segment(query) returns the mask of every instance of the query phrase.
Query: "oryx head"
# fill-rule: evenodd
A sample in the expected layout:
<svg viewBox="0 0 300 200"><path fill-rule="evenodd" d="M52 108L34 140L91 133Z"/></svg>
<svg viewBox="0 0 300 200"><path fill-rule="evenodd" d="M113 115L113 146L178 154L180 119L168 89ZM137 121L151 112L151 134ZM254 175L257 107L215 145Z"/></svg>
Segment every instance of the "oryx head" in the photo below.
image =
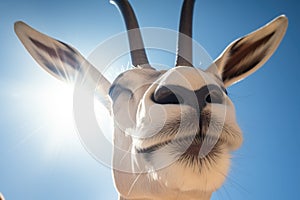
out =
<svg viewBox="0 0 300 200"><path fill-rule="evenodd" d="M50 74L64 81L75 80L80 76L98 84L95 93L113 116L114 122L114 156L113 161L115 185L122 199L172 199L176 197L183 199L193 198L206 199L210 197L212 192L221 186L227 174L230 162L230 152L239 148L242 142L242 133L236 121L234 105L227 94L226 88L243 79L257 70L267 61L277 48L285 33L287 26L287 18L282 15L260 29L231 43L206 71L193 67L192 54L192 21L194 0L185 0L182 8L178 38L178 49L175 67L168 70L158 71L149 62L147 57L136 17L128 1L124 0L114 0L124 17L128 35L133 68L122 73L111 83L88 62L77 50L70 46L36 31L22 22L16 22L15 31L26 48L36 61Z"/></svg>

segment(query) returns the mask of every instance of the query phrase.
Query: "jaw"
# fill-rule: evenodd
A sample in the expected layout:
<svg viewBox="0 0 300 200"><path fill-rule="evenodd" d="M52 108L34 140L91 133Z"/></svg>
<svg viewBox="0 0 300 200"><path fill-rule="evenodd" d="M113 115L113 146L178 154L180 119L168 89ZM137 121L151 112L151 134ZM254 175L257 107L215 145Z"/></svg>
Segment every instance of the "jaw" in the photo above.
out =
<svg viewBox="0 0 300 200"><path fill-rule="evenodd" d="M183 156L171 163L165 163L166 165L158 167L157 168L156 163L162 163L159 161L166 161L171 156L167 149L163 149L167 151L155 151L148 155L145 154L137 159L137 152L127 154L128 158L114 152L114 164L118 163L121 166L128 166L128 169L132 169L132 171L121 171L120 168L114 169L113 173L116 187L121 196L125 199L173 199L209 199L212 193L220 187L224 181L228 172L230 161L230 154L225 145L220 145L217 150L213 150L210 154L202 158L198 157L199 161L192 160ZM135 171L140 165L143 170L141 171ZM178 195L182 196L179 198Z"/></svg>
<svg viewBox="0 0 300 200"><path fill-rule="evenodd" d="M119 163L120 167L129 166L127 172L114 170L114 175L116 187L120 194L127 199L168 199L177 198L178 194L182 195L182 199L209 199L210 195L222 185L226 178L230 164L230 152L232 149L229 144L235 137L228 135L228 131L233 132L237 132L237 136L241 134L239 128L228 120L225 120L230 123L225 125L225 129L231 128L222 132L220 139L213 147L209 153L199 158L197 153L194 153L200 149L189 149L190 145L180 150L183 145L174 140L166 145L153 151L141 153L137 152L136 142L134 141L135 137L130 137L128 133L123 135L127 135L130 140L127 145L132 148L128 149L131 153L127 154L128 158L114 153L114 161ZM196 130L194 126L193 131L186 131L183 133L178 133L178 135L189 135ZM152 141L146 146L156 144L159 140L155 139L156 143ZM124 138L119 142L124 145ZM188 154L184 153L189 150ZM192 126L184 126L189 128ZM191 140L188 144L192 144ZM123 160L122 164L119 160ZM143 146L143 143L138 144Z"/></svg>
<svg viewBox="0 0 300 200"><path fill-rule="evenodd" d="M229 154L224 151L221 151L214 155L208 155L203 158L195 157L191 156L189 157L183 156L182 158L171 165L161 170L156 171L152 176L152 180L156 178L166 187L173 190L183 192L187 192L191 191L203 193L212 192L219 188L225 180L225 176L228 171L230 163L230 158Z"/></svg>
<svg viewBox="0 0 300 200"><path fill-rule="evenodd" d="M224 181L230 165L230 157L228 153L224 151L220 151L213 159L204 158L201 166L197 164L192 165L188 165L182 160L177 161L170 165L162 169L157 170L151 169L145 173L131 173L121 172L117 170L114 170L114 175L116 187L122 197L126 199L201 199L209 199L212 193L220 187ZM181 197L178 198L179 193Z"/></svg>

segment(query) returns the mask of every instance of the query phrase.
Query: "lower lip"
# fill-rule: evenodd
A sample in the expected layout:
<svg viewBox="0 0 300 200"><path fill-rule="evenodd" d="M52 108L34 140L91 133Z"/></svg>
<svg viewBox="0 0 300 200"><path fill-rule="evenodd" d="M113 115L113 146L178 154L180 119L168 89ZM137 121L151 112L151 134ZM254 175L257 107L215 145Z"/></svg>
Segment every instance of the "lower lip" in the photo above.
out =
<svg viewBox="0 0 300 200"><path fill-rule="evenodd" d="M202 143L203 141L196 140L195 138L191 140L188 138L186 138L186 142L189 141L189 145L188 147L184 145L181 145L176 142L176 140L171 140L167 142L165 142L165 144L158 147L153 146L152 148L149 148L146 150L139 151L139 153L150 153L164 147L165 145L169 145L169 144L174 142L174 144L179 145L177 150L182 153L183 157L184 155L191 156L199 156L200 150L202 146ZM209 144L205 144L203 145L207 145Z"/></svg>
<svg viewBox="0 0 300 200"><path fill-rule="evenodd" d="M198 156L201 148L201 144L196 144L193 142L185 151L183 154L183 155Z"/></svg>
<svg viewBox="0 0 300 200"><path fill-rule="evenodd" d="M183 145L184 146L180 145L181 148L176 150L183 152L182 153L182 155L198 156L202 145L200 141L196 142L195 140L189 142L189 146L188 147ZM142 151L142 153L150 153L156 150L152 149L154 148L150 148L145 151ZM173 141L170 141L168 142L164 145L156 149L158 149L162 148L166 145L167 145Z"/></svg>

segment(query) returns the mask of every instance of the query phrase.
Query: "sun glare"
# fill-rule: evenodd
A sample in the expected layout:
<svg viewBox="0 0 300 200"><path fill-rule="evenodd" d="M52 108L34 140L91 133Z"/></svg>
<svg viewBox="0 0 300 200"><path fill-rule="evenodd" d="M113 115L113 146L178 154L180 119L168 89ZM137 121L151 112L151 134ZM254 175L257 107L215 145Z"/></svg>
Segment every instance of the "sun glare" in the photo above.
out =
<svg viewBox="0 0 300 200"><path fill-rule="evenodd" d="M77 131L73 113L73 86L58 81L45 84L44 83L31 89L31 93L27 94L34 98L33 105L34 103L34 118L37 118L36 114L40 119L35 120L35 127L41 126L41 128L38 132L43 135L41 143L46 152L45 152L48 159L54 156L55 157L59 154L73 155L84 149ZM94 108L95 106L95 115L98 122L98 127L101 128L102 132L108 141L112 142L112 120L108 112L98 101L95 101Z"/></svg>
<svg viewBox="0 0 300 200"><path fill-rule="evenodd" d="M45 146L46 153L50 154L62 152L75 152L80 148L79 141L80 141L77 135L73 118L73 89L71 86L61 82L57 82L57 84L52 83L48 85L42 85L38 86L35 90L35 94L33 94L37 99L36 105L33 105L38 112L34 112L39 114L44 125L41 130L46 137L42 142Z"/></svg>

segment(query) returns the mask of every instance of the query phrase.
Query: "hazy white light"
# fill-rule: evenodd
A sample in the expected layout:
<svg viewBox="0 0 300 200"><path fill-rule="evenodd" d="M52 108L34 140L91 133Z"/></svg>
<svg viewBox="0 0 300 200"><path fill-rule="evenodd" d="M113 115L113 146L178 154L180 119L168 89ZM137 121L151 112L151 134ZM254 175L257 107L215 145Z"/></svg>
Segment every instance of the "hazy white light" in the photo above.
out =
<svg viewBox="0 0 300 200"><path fill-rule="evenodd" d="M41 114L43 119L47 121L47 135L48 137L46 143L49 153L57 151L65 151L67 150L71 152L79 147L78 143L79 139L75 130L75 126L73 118L73 91L72 87L68 85L63 83L52 85L48 85L42 89L43 93L39 95L39 109L41 109Z"/></svg>
<svg viewBox="0 0 300 200"><path fill-rule="evenodd" d="M80 138L76 130L76 125L74 121L73 110L73 86L58 81L47 84L42 84L31 89L27 95L31 95L34 100L32 103L35 110L33 113L35 115L34 118L39 117L36 121L36 127L42 126L38 134L44 135L40 141L48 158L55 157L59 154L70 155L76 155L85 150L83 145L81 143ZM108 112L98 101L95 101L95 113L99 126L107 139L112 142L112 132L113 127L112 120Z"/></svg>

